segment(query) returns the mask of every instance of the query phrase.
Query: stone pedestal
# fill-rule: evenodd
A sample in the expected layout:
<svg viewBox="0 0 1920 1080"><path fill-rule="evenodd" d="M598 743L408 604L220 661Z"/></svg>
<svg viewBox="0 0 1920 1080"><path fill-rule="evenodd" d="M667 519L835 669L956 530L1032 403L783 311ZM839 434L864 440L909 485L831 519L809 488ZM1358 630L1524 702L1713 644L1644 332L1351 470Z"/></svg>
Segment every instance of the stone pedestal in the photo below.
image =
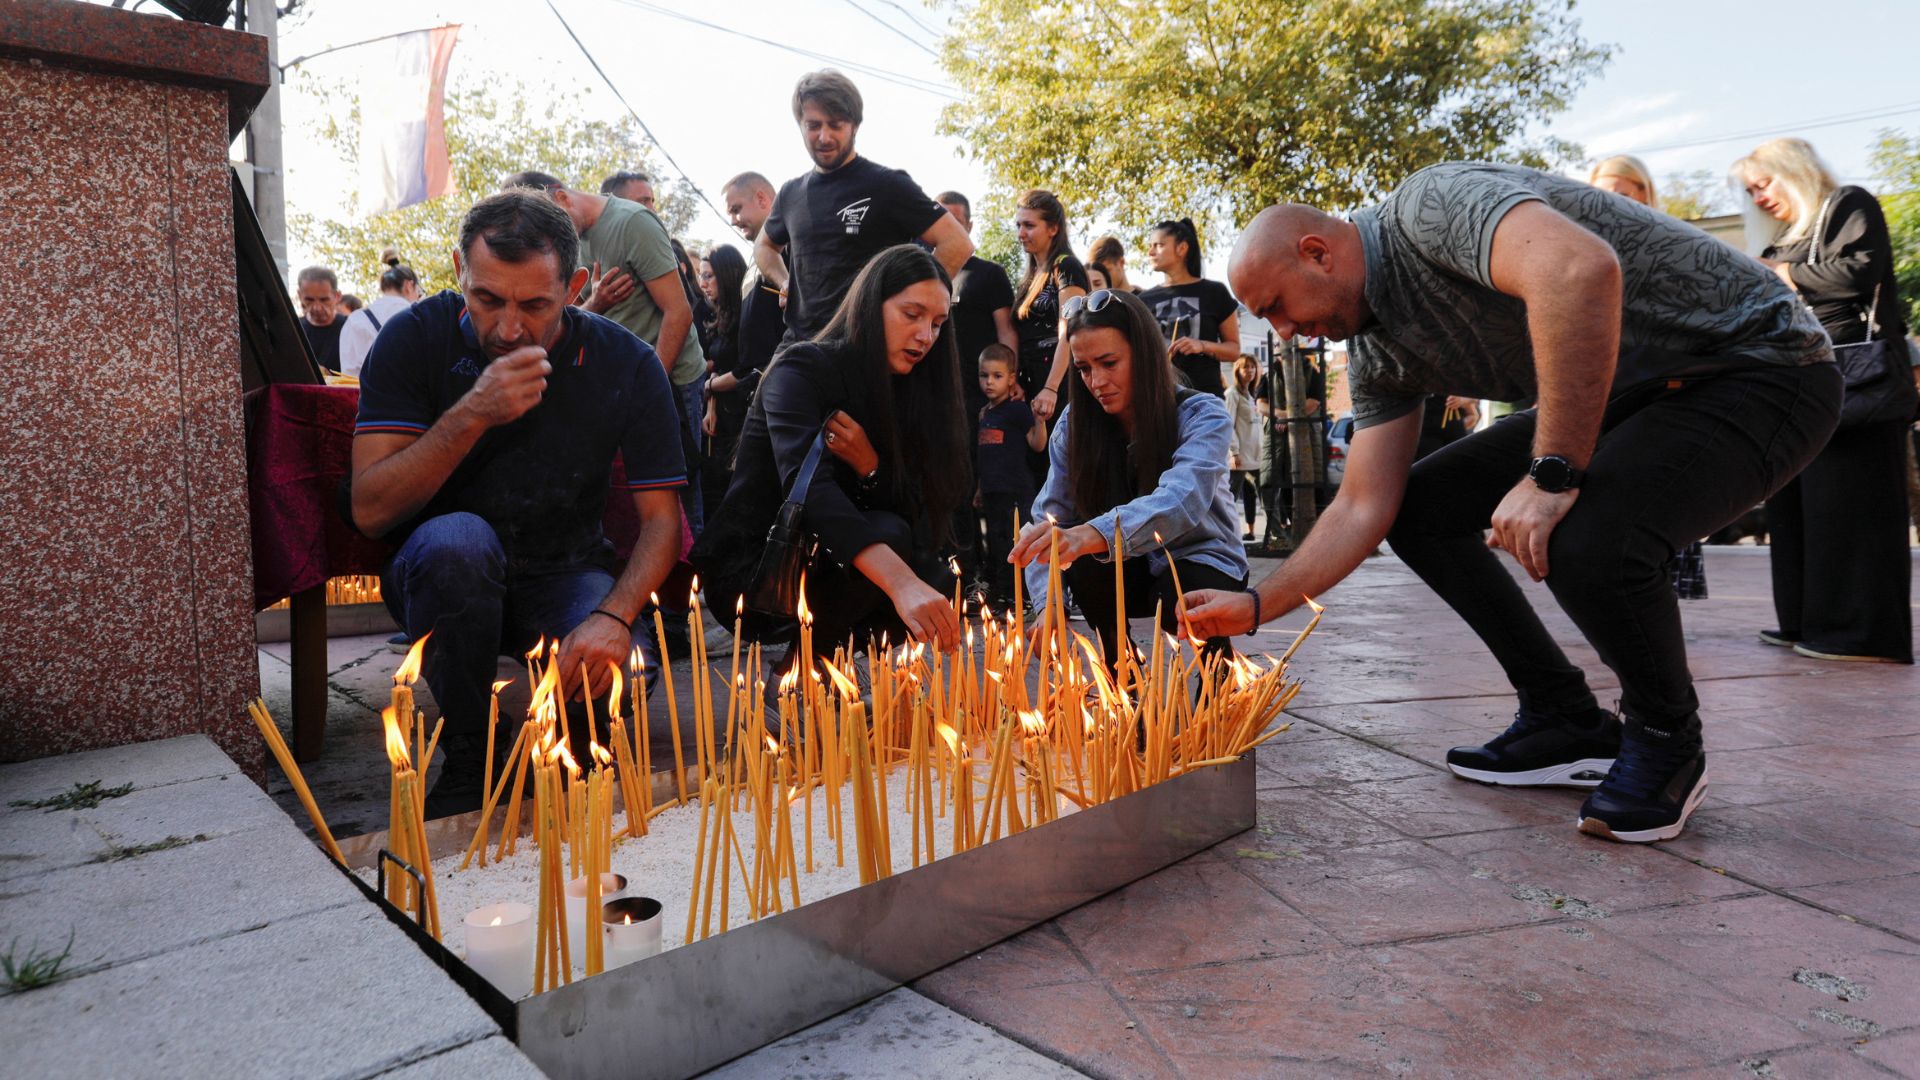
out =
<svg viewBox="0 0 1920 1080"><path fill-rule="evenodd" d="M0 13L0 253L0 601L0 760L15 760L200 732L256 771L263 752L243 706L257 691L228 144L269 83L266 41L257 36L63 0L7 0Z"/></svg>

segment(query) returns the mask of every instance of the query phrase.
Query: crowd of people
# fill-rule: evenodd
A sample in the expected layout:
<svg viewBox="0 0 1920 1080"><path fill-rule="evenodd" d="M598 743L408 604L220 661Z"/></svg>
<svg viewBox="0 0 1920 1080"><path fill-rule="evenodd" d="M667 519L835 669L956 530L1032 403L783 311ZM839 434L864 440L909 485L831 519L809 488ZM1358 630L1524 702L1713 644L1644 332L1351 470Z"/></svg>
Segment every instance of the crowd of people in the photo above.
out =
<svg viewBox="0 0 1920 1080"><path fill-rule="evenodd" d="M1270 207L1245 227L1222 282L1205 277L1200 233L1189 219L1159 221L1144 236L1158 286L1135 286L1116 235L1075 255L1068 206L1043 187L1020 195L1011 223L1023 257L1018 278L974 252L971 203L857 153L864 102L846 76L825 70L799 80L790 107L813 168L781 185L745 170L717 193L752 254L721 243L691 258L656 215L650 177L616 172L591 192L544 171L515 172L472 208L459 237L459 290L422 300L414 273L393 258L375 301L343 319L335 275L310 267L296 281L303 326L321 363L362 379L349 505L354 526L399 545L382 592L409 637L434 633L425 675L447 718L447 764L428 804L434 816L477 807L485 692L496 656L557 639L572 693L590 698L646 634L637 629L674 564L692 562L711 611L744 608L748 637L786 646L778 674L816 663L765 597L796 547L820 649L883 637L957 643L966 612L1011 606L1018 572L1040 587L1052 557L1110 664L1118 659L1114 557L1121 558L1129 608L1228 656L1232 641L1336 584L1384 540L1479 633L1516 687L1519 712L1505 734L1448 756L1456 774L1483 782L1588 788L1580 829L1629 842L1677 836L1706 786L1706 761L1676 601L1676 556L1763 499L1774 512L1777 627L1761 636L1815 658L1911 662L1903 476L1907 419L1843 425L1835 347L1905 335L1884 220L1871 194L1837 184L1803 141L1776 139L1738 164L1756 205L1782 222L1781 239L1756 260L1658 211L1652 177L1632 158L1603 161L1586 183L1514 166L1445 162L1416 173L1380 203L1340 218L1297 204ZM1287 336L1348 341L1355 430L1340 494L1300 551L1256 585L1246 556L1263 487L1269 521L1285 512L1287 423L1266 373L1239 345L1243 309ZM1498 548L1549 589L1622 682L1620 713L1604 710L1494 553ZM644 529L622 566L599 531L615 457ZM1303 394L1316 426L1328 389L1315 371ZM976 593L964 613L951 603L956 565ZM1481 401L1521 403L1505 420L1481 424Z"/></svg>

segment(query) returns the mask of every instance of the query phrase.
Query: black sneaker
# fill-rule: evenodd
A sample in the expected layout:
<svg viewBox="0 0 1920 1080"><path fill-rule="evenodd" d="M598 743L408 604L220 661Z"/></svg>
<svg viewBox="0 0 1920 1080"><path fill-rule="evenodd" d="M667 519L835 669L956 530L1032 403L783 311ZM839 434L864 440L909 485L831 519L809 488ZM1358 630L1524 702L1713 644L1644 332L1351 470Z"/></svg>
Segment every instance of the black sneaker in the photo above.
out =
<svg viewBox="0 0 1920 1080"><path fill-rule="evenodd" d="M1484 746L1456 747L1449 751L1446 759L1449 770L1462 778L1495 785L1597 787L1612 766L1621 738L1621 723L1614 715L1595 709L1590 722L1583 727L1555 714L1536 713L1522 707L1509 728Z"/></svg>
<svg viewBox="0 0 1920 1080"><path fill-rule="evenodd" d="M441 774L427 794L424 801L424 819L430 821L482 810L485 795L482 790L483 779L480 760L474 759L463 768L444 767Z"/></svg>
<svg viewBox="0 0 1920 1080"><path fill-rule="evenodd" d="M1622 842L1645 843L1676 838L1704 796L1707 782L1706 755L1696 740L1676 746L1660 740L1629 737L1622 740L1618 756L1602 784L1590 794L1583 805L1577 825L1581 832Z"/></svg>

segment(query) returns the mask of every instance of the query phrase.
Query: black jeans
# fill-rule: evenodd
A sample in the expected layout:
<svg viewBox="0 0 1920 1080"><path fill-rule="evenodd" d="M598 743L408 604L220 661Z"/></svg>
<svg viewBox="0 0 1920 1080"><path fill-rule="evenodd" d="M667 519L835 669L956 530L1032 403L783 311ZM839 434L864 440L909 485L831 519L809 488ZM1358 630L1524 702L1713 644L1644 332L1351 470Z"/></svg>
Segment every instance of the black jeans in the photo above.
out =
<svg viewBox="0 0 1920 1080"><path fill-rule="evenodd" d="M1808 466L1768 502L1774 599L1781 632L1821 652L1912 661L1911 569L1905 459L1908 424L1897 421L1838 431Z"/></svg>
<svg viewBox="0 0 1920 1080"><path fill-rule="evenodd" d="M1257 469L1235 469L1230 472L1230 488L1237 492L1241 500L1245 533L1251 535L1256 519L1259 473Z"/></svg>
<svg viewBox="0 0 1920 1080"><path fill-rule="evenodd" d="M1079 606L1086 623L1098 633L1105 662L1111 670L1117 661L1115 576L1112 564L1089 557L1077 560L1064 570L1063 583ZM1161 629L1179 635L1173 574L1152 575L1145 555L1125 560L1123 569L1128 617L1153 616L1158 605ZM1182 589L1189 592L1204 589L1239 591L1247 588L1247 578L1235 577L1206 564L1179 559L1173 564L1178 573ZM1229 637L1208 638L1202 651L1207 657L1233 655Z"/></svg>
<svg viewBox="0 0 1920 1080"><path fill-rule="evenodd" d="M1690 724L1698 704L1686 658L1679 608L1665 567L1679 548L1735 519L1796 475L1825 444L1837 420L1841 378L1831 364L1750 369L1637 393L1611 405L1581 493L1550 538L1548 588L1621 683L1623 711L1635 722ZM1551 638L1503 561L1511 556L1486 548L1482 534L1501 499L1524 477L1531 455L1536 415L1529 409L1415 463L1399 515L1389 537L1394 550L1485 641L1527 707L1551 711L1592 707L1596 703L1584 676Z"/></svg>

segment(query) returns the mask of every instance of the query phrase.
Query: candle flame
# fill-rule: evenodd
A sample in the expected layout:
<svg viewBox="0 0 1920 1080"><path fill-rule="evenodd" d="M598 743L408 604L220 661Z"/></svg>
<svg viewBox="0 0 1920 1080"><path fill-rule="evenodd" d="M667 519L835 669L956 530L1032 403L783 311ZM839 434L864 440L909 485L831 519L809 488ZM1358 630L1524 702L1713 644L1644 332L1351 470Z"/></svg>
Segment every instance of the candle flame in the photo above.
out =
<svg viewBox="0 0 1920 1080"><path fill-rule="evenodd" d="M604 768L612 763L613 757L607 750L595 742L590 747L591 755L596 765Z"/></svg>
<svg viewBox="0 0 1920 1080"><path fill-rule="evenodd" d="M624 674L617 661L607 660L608 665L611 672L611 682L607 704L610 719L619 718L624 687Z"/></svg>
<svg viewBox="0 0 1920 1080"><path fill-rule="evenodd" d="M1020 710L1017 714L1018 718L1028 737L1036 737L1044 734L1047 726L1043 714L1036 710Z"/></svg>
<svg viewBox="0 0 1920 1080"><path fill-rule="evenodd" d="M744 596L736 597L736 619L740 619L743 615L744 609Z"/></svg>
<svg viewBox="0 0 1920 1080"><path fill-rule="evenodd" d="M546 646L546 640L543 634L541 635L531 650L524 654L525 658L530 661L537 661L545 650Z"/></svg>
<svg viewBox="0 0 1920 1080"><path fill-rule="evenodd" d="M631 925L633 920L630 914L623 915L623 925Z"/></svg>
<svg viewBox="0 0 1920 1080"><path fill-rule="evenodd" d="M951 573L956 577L961 576L962 571L955 557L949 556L948 562Z"/></svg>
<svg viewBox="0 0 1920 1080"><path fill-rule="evenodd" d="M497 696L501 690L512 684L512 679L493 682L491 690L492 695Z"/></svg>
<svg viewBox="0 0 1920 1080"><path fill-rule="evenodd" d="M635 646L630 653L630 663L637 673L644 673L647 666L645 656L640 647Z"/></svg>
<svg viewBox="0 0 1920 1080"><path fill-rule="evenodd" d="M820 663L845 701L851 702L859 700L859 692L857 683L850 679L829 661L822 659Z"/></svg>
<svg viewBox="0 0 1920 1080"><path fill-rule="evenodd" d="M403 662L396 670L392 678L396 685L411 685L417 680L422 666L424 647L432 635L432 630L414 642Z"/></svg>
<svg viewBox="0 0 1920 1080"><path fill-rule="evenodd" d="M778 680L779 691L782 695L791 694L794 690L798 680L800 668L796 665Z"/></svg>
<svg viewBox="0 0 1920 1080"><path fill-rule="evenodd" d="M1165 543L1160 533L1155 529L1152 534L1155 542L1164 548Z"/></svg>
<svg viewBox="0 0 1920 1080"><path fill-rule="evenodd" d="M1318 603L1312 597L1303 597L1306 604L1312 609L1316 616L1324 612L1324 606Z"/></svg>
<svg viewBox="0 0 1920 1080"><path fill-rule="evenodd" d="M565 765L569 772L576 776L580 773L579 765L566 744L556 742L554 749L554 758Z"/></svg>
<svg viewBox="0 0 1920 1080"><path fill-rule="evenodd" d="M503 916L495 916L488 925L496 927L502 925L503 920Z"/></svg>
<svg viewBox="0 0 1920 1080"><path fill-rule="evenodd" d="M777 754L779 751L779 743L771 736L765 736L765 748L768 752Z"/></svg>
<svg viewBox="0 0 1920 1080"><path fill-rule="evenodd" d="M800 580L799 591L796 609L796 616L800 624L810 626L813 622L813 615L807 602L806 575L803 570Z"/></svg>
<svg viewBox="0 0 1920 1080"><path fill-rule="evenodd" d="M947 745L951 754L958 755L959 751L959 739L958 734L954 728L944 722L935 720L935 731Z"/></svg>
<svg viewBox="0 0 1920 1080"><path fill-rule="evenodd" d="M396 712L392 707L382 708L382 721L385 735L386 751L392 768L397 770L410 768L407 740L401 732Z"/></svg>

